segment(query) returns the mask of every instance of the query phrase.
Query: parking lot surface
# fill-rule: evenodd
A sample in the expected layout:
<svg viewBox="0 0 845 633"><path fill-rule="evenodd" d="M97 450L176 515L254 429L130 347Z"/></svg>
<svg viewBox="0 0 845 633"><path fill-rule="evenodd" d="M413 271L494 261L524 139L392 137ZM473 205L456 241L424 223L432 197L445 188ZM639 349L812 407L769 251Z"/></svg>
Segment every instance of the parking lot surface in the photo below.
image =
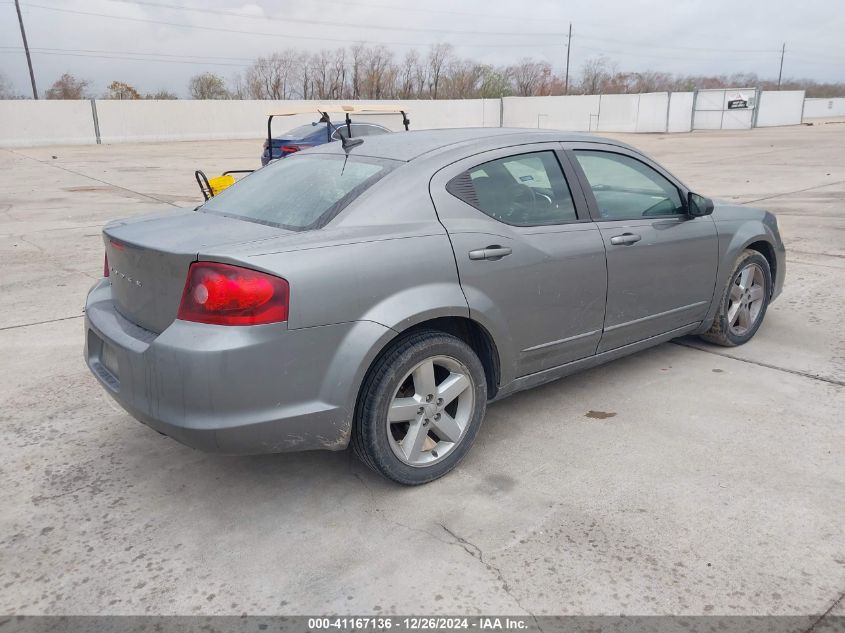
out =
<svg viewBox="0 0 845 633"><path fill-rule="evenodd" d="M200 202L193 172L257 167L261 140L0 150L0 462L0 613L35 614L410 614L820 614L828 610L845 615L845 454L845 123L735 132L620 136L654 156L697 191L776 211L788 250L786 286L754 340L742 348L719 348L691 339L670 343L494 404L468 458L450 476L421 488L404 488L380 479L346 452L247 457L212 456L190 450L134 421L107 396L84 366L81 308L87 289L102 273L101 225L112 219Z"/></svg>

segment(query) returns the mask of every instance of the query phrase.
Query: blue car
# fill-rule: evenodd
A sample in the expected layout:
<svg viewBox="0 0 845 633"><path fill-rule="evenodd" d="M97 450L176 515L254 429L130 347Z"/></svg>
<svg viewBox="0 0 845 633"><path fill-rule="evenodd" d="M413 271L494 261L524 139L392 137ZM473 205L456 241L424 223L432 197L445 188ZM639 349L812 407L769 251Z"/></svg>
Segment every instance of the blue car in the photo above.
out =
<svg viewBox="0 0 845 633"><path fill-rule="evenodd" d="M332 141L339 140L347 134L347 125L344 120L331 122L334 127L330 139L327 129L327 123L317 122L297 127L285 133L281 136L272 138L272 156L266 139L264 142L261 163L263 167L271 160L285 157L296 152ZM371 136L391 132L387 128L377 124L369 123L351 122L352 138Z"/></svg>

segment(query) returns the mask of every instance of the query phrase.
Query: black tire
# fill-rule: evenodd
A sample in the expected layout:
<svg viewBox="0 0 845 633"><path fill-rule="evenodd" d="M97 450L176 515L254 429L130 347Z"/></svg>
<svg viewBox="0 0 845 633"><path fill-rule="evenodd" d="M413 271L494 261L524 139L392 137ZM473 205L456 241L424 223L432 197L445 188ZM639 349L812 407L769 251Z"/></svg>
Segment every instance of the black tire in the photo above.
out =
<svg viewBox="0 0 845 633"><path fill-rule="evenodd" d="M471 448L482 422L486 410L487 390L484 367L478 357L469 345L454 336L436 330L422 330L399 338L378 358L368 373L360 392L352 434L352 447L358 457L373 470L396 482L407 485L420 485L444 476L458 464ZM425 360L433 357L448 357L456 360L467 369L472 382L470 386L474 395L472 410L460 440L438 461L428 466L413 466L403 462L394 452L388 437L388 409L402 381L412 369Z"/></svg>
<svg viewBox="0 0 845 633"><path fill-rule="evenodd" d="M772 292L772 281L770 267L765 257L757 251L746 249L739 257L732 271L727 284L723 291L716 317L710 329L700 336L705 341L719 345L729 347L741 345L749 341L756 333L764 319ZM752 326L743 333L739 334L735 332L728 322L728 312L730 304L730 293L742 271L751 264L756 264L762 270L764 281L764 293L762 306L757 317Z"/></svg>

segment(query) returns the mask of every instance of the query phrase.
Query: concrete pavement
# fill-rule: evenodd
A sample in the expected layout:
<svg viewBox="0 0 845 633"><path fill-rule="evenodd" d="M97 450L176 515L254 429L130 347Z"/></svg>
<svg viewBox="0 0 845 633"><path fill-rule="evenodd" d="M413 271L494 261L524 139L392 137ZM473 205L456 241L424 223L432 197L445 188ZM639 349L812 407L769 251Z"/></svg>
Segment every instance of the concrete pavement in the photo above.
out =
<svg viewBox="0 0 845 633"><path fill-rule="evenodd" d="M842 325L845 270L845 124L745 131L626 136L702 193L763 205L777 212L788 250L786 287L751 344L727 350L686 338L493 404L472 453L451 476L421 488L400 488L377 477L345 452L238 458L202 455L135 422L110 400L83 366L81 307L86 290L102 272L101 224L162 206L191 206L199 202L193 171L257 167L260 141L241 141L0 150L0 294L0 477L0 614L190 614L457 613L562 614L807 614L827 611L845 592L845 458L845 329Z"/></svg>

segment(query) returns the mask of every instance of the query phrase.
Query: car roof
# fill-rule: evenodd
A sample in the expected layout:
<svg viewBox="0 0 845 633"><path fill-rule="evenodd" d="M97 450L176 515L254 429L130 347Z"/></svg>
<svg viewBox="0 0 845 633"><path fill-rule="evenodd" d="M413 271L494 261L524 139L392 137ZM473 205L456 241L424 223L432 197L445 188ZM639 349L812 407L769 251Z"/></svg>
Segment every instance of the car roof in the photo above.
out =
<svg viewBox="0 0 845 633"><path fill-rule="evenodd" d="M540 130L520 128L450 128L412 131L366 137L363 144L351 150L349 154L391 159L401 161L410 161L438 150L449 149L458 149L477 144L486 145L535 143L546 142L578 142L605 143L637 150L621 142L589 134L552 130ZM338 142L321 146L310 151L333 154L343 154L343 148Z"/></svg>

